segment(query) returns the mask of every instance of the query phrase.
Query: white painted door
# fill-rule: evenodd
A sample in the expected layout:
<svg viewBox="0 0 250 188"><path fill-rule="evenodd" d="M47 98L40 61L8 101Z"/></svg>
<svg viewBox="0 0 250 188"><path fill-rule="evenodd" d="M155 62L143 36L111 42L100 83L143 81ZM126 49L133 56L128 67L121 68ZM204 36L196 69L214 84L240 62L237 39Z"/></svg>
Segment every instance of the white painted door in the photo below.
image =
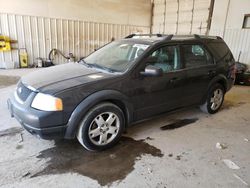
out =
<svg viewBox="0 0 250 188"><path fill-rule="evenodd" d="M153 33L179 34L206 34L209 23L209 16L211 0L154 0L153 23L153 27L152 29Z"/></svg>

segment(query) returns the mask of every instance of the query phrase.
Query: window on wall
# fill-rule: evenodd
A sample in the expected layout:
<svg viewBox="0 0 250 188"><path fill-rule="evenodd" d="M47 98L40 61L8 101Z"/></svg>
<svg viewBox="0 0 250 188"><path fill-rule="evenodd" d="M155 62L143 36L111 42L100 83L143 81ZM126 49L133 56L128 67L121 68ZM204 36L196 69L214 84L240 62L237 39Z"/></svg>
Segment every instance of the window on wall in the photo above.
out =
<svg viewBox="0 0 250 188"><path fill-rule="evenodd" d="M244 16L243 27L244 28L250 29L250 14L247 14Z"/></svg>

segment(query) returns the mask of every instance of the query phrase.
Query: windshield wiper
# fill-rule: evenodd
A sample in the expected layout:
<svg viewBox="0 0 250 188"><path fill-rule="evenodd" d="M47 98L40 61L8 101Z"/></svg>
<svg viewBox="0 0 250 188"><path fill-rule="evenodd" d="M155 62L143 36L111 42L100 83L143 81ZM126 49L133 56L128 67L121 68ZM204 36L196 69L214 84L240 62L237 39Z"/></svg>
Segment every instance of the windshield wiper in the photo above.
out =
<svg viewBox="0 0 250 188"><path fill-rule="evenodd" d="M100 65L95 63L93 64L90 65L90 66L104 70L108 71L109 72L113 72L111 73L116 72L114 70Z"/></svg>
<svg viewBox="0 0 250 188"><path fill-rule="evenodd" d="M84 59L81 59L77 62L84 65L89 68L94 68L92 67L100 69L105 70L112 73L116 72L118 72L114 70L100 65L95 63L94 64L90 64L84 61Z"/></svg>
<svg viewBox="0 0 250 188"><path fill-rule="evenodd" d="M84 59L81 59L77 62L84 65L87 67L92 67L92 66L84 61Z"/></svg>

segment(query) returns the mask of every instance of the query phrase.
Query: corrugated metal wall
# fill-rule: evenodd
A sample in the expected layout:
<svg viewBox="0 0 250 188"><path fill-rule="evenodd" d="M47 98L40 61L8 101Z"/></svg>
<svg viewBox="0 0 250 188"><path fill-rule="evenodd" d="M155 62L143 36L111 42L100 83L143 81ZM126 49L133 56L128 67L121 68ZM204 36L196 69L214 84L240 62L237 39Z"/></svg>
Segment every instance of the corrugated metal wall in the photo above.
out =
<svg viewBox="0 0 250 188"><path fill-rule="evenodd" d="M208 26L209 20L209 12L211 0L154 0L153 23L153 33L180 34L190 34L194 33L199 34L206 34Z"/></svg>
<svg viewBox="0 0 250 188"><path fill-rule="evenodd" d="M210 30L209 34L212 35L221 36L225 41L231 50L233 54L235 59L238 60L238 57L241 51L241 53L239 61L245 63L250 64L250 30L248 29L226 29L224 33L223 30Z"/></svg>
<svg viewBox="0 0 250 188"><path fill-rule="evenodd" d="M56 48L67 54L71 52L78 58L85 56L97 48L109 42L112 37L119 39L131 33L148 33L150 29L149 27L103 23L85 22L81 20L73 20L49 18L43 17L19 15L0 13L0 34L9 36L13 40L19 41L16 45L17 48L26 48L28 53L29 63L32 65L38 57L47 58L49 53L52 48ZM0 52L0 69L2 64L15 62L17 66L19 62L18 50L13 50L10 52ZM56 59L56 63L65 62L65 59L61 58Z"/></svg>

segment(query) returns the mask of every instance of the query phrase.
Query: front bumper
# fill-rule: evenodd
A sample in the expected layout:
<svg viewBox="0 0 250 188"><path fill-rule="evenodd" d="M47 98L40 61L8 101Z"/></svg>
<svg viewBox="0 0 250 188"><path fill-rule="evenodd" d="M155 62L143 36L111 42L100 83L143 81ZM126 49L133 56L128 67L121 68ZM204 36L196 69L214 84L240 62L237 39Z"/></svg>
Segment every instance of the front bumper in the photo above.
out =
<svg viewBox="0 0 250 188"><path fill-rule="evenodd" d="M36 93L32 93L27 99L25 102L21 103L20 102L16 100L14 95L7 101L9 112L10 110L11 117L15 117L17 120L27 131L44 139L48 139L63 138L65 134L67 127L63 122L63 113L61 112L46 112L34 109L30 107L31 102L33 99Z"/></svg>
<svg viewBox="0 0 250 188"><path fill-rule="evenodd" d="M239 84L243 84L250 85L250 73L248 72L244 72L242 73L237 73L236 76L236 83Z"/></svg>

